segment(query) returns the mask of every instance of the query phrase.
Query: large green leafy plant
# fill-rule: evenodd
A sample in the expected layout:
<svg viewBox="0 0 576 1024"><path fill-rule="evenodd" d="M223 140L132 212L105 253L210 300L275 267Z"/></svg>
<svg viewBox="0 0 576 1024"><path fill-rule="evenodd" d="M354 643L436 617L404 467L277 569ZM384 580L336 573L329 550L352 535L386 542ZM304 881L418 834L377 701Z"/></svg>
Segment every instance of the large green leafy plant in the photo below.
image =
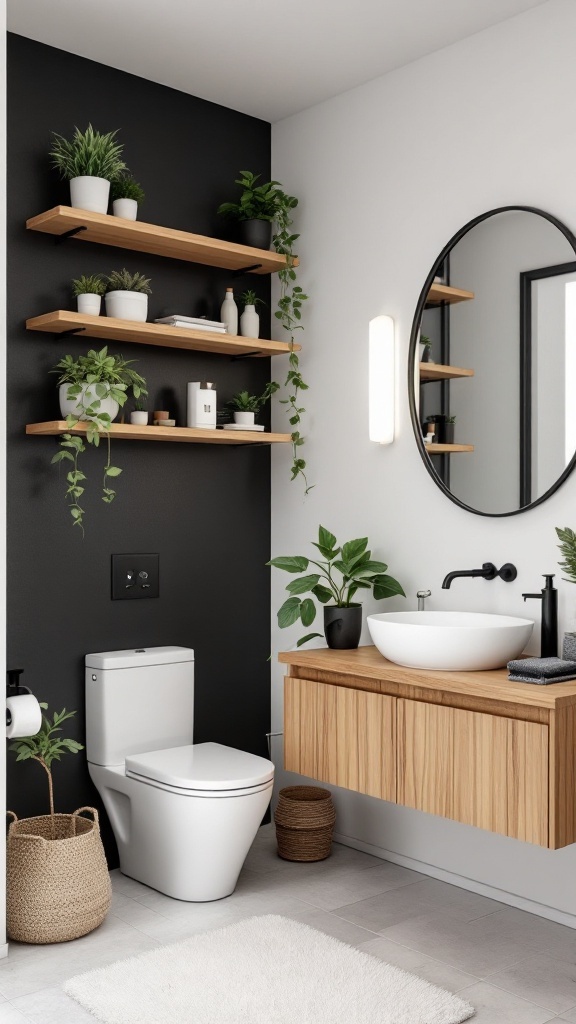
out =
<svg viewBox="0 0 576 1024"><path fill-rule="evenodd" d="M232 410L244 412L251 412L255 414L259 413L260 409L269 401L272 395L279 389L280 385L276 381L271 381L266 386L264 391L260 396L252 395L247 391L237 392L227 404Z"/></svg>
<svg viewBox="0 0 576 1024"><path fill-rule="evenodd" d="M281 556L271 559L267 564L293 574L308 573L287 584L286 589L290 595L277 612L279 628L286 628L300 620L303 626L308 627L314 622L317 610L313 598L300 595L311 594L323 605L331 603L338 607L346 608L354 604L353 599L359 590L369 590L377 600L405 594L401 584L386 573L388 566L384 563L372 559L367 537L349 541L340 546L335 536L320 525L317 542L313 542L321 557L320 561L302 556ZM298 647L321 633L309 633L296 642ZM311 565L316 571L306 573Z"/></svg>
<svg viewBox="0 0 576 1024"><path fill-rule="evenodd" d="M69 431L76 427L82 414L87 418L86 441L95 447L99 446L101 434L107 437L107 459L104 471L102 500L108 504L112 502L116 493L109 485L110 479L117 477L123 471L118 467L111 465L110 450L110 415L101 408L103 399L111 398L121 406L125 405L130 391L135 399L147 396L146 380L130 367L133 360L126 361L120 356L110 356L106 345L101 351L92 350L75 360L70 354L62 358L52 371L60 373L58 384L68 383L67 398L75 401L78 411L76 415L69 414L65 420ZM61 437L61 449L51 460L53 464L64 461L73 463L67 474L67 488L66 492L73 524L83 529L84 510L79 503L84 490L85 475L79 467L79 457L86 449L83 438L66 432Z"/></svg>
<svg viewBox="0 0 576 1024"><path fill-rule="evenodd" d="M563 561L558 564L566 576L568 582L576 583L576 533L571 529L567 527L565 528L555 528L560 543L559 547L563 557Z"/></svg>
<svg viewBox="0 0 576 1024"><path fill-rule="evenodd" d="M235 183L242 187L242 192L238 203L228 202L222 203L219 207L217 213L231 219L241 221L254 219L265 220L271 222L275 220L279 200L284 195L278 181L274 181L258 184L261 175L257 175L250 171L240 171Z"/></svg>
<svg viewBox="0 0 576 1024"><path fill-rule="evenodd" d="M111 180L117 177L127 170L126 165L122 159L123 146L116 141L117 130L106 134L98 133L90 123L84 133L76 127L73 137L70 141L58 133L53 132L53 144L50 154L53 166L59 171L62 178L70 180L80 176L93 176Z"/></svg>
<svg viewBox="0 0 576 1024"><path fill-rule="evenodd" d="M43 767L48 779L50 814L54 817L54 797L53 792L52 765L54 761L59 761L64 753L77 753L83 749L83 745L72 739L60 737L62 723L76 715L75 711L68 712L64 708L60 713L55 712L52 721L47 715L42 715L42 725L40 731L33 736L20 738L10 743L9 749L18 753L15 761L35 760ZM41 703L40 708L47 710L48 704Z"/></svg>

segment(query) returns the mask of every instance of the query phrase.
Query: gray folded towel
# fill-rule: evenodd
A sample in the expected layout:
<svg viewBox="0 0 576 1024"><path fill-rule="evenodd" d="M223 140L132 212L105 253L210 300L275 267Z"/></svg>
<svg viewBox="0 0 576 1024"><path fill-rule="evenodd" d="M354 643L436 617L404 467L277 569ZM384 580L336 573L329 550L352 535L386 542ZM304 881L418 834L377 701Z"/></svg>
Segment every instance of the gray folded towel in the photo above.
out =
<svg viewBox="0 0 576 1024"><path fill-rule="evenodd" d="M576 679L576 662L555 657L546 657L544 658L529 658L510 661L508 665L509 674L508 678L512 681L518 681L534 683L542 685Z"/></svg>

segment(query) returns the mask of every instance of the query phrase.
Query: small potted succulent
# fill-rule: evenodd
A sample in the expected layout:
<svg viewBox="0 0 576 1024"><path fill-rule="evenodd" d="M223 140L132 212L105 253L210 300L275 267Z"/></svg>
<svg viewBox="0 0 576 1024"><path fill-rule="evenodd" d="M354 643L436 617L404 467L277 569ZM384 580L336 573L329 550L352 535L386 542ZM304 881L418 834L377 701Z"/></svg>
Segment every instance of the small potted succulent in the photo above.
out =
<svg viewBox="0 0 576 1024"><path fill-rule="evenodd" d="M105 303L107 316L112 318L142 322L146 322L148 310L148 296L151 292L149 279L138 273L132 274L124 267L121 271L113 271L105 280Z"/></svg>
<svg viewBox="0 0 576 1024"><path fill-rule="evenodd" d="M419 340L419 356L420 362L428 362L430 354L431 344L430 338L422 334L421 333Z"/></svg>
<svg viewBox="0 0 576 1024"><path fill-rule="evenodd" d="M83 133L76 126L72 141L53 131L53 145L50 155L54 167L59 171L62 178L70 181L71 206L102 214L107 213L111 180L116 178L127 169L122 157L123 146L116 141L117 130L106 134L98 133L90 123Z"/></svg>
<svg viewBox="0 0 576 1024"><path fill-rule="evenodd" d="M112 202L113 216L135 221L137 218L138 206L142 204L145 198L144 192L141 186L130 174L124 173L111 181L110 197Z"/></svg>
<svg viewBox="0 0 576 1024"><path fill-rule="evenodd" d="M73 293L77 300L77 308L79 313L99 316L101 307L101 298L105 291L105 283L100 275L81 276L81 277L72 281Z"/></svg>
<svg viewBox="0 0 576 1024"><path fill-rule="evenodd" d="M70 354L63 357L52 371L60 374L58 381L62 416L66 418L68 430L74 429L80 421L87 421L86 441L98 448L102 433L107 439L107 458L104 470L102 501L109 504L115 498L115 492L109 485L110 480L120 475L121 469L110 464L110 427L121 406L126 402L130 391L135 399L148 395L145 379L130 367L133 360L126 361L120 356L109 355L106 345L101 351L92 350L75 360ZM84 492L85 475L79 468L79 457L86 449L83 437L64 432L60 439L61 450L54 455L51 461L55 464L65 461L73 463L67 474L67 488L66 492L73 523L83 529L84 511L78 501Z"/></svg>
<svg viewBox="0 0 576 1024"><path fill-rule="evenodd" d="M263 249L269 249L272 237L272 223L277 220L279 211L297 206L297 200L285 194L278 181L272 181L261 184L257 184L261 176L249 171L240 171L240 177L234 181L244 189L238 202L224 202L218 208L218 214L239 222L243 244Z"/></svg>
<svg viewBox="0 0 576 1024"><path fill-rule="evenodd" d="M267 384L265 390L260 396L252 395L247 391L243 391L235 394L231 400L227 403L228 407L233 410L234 422L238 425L251 426L255 424L255 418L261 409L270 399L275 392L279 390L280 385L277 382L273 381Z"/></svg>
<svg viewBox="0 0 576 1024"><path fill-rule="evenodd" d="M257 307L264 304L263 300L258 297L254 290L248 289L242 294L241 298L244 304L244 309L240 318L240 332L243 337L259 338L259 315L257 311Z"/></svg>
<svg viewBox="0 0 576 1024"><path fill-rule="evenodd" d="M267 564L291 573L306 573L287 585L286 589L290 595L278 611L278 624L283 629L300 620L305 628L312 624L316 616L316 608L312 598L300 595L311 594L324 606L324 634L329 648L338 649L353 649L358 647L362 625L361 604L352 600L359 589L369 590L377 600L405 594L401 584L391 576L386 575L387 564L372 559L367 538L358 538L339 546L335 536L320 525L316 547L322 559L318 561L301 556L282 556L271 559ZM322 634L310 633L299 639L297 647ZM307 574L310 565L314 570Z"/></svg>
<svg viewBox="0 0 576 1024"><path fill-rule="evenodd" d="M145 407L144 403L138 399L134 401L134 409L130 414L130 422L134 425L147 425L149 414Z"/></svg>

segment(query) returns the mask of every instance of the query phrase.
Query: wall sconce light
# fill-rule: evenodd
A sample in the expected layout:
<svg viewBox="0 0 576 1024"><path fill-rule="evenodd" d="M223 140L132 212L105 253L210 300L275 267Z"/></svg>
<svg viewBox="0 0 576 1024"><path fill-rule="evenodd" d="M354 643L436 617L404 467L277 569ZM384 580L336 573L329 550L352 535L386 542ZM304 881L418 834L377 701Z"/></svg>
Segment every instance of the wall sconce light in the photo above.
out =
<svg viewBox="0 0 576 1024"><path fill-rule="evenodd" d="M395 334L393 317L381 315L371 320L369 326L369 440L382 444L388 444L394 441L395 419Z"/></svg>

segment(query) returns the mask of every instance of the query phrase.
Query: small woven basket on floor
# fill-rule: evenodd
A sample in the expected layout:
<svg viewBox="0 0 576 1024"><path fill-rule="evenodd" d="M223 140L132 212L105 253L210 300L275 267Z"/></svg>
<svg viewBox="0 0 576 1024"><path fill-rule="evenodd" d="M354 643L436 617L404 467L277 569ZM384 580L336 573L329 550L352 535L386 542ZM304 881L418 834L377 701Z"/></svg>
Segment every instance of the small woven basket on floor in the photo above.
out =
<svg viewBox="0 0 576 1024"><path fill-rule="evenodd" d="M85 807L70 814L45 815L19 820L13 812L7 812L14 818L9 827L7 846L7 932L10 939L31 943L47 943L67 941L89 933L103 922L111 904L111 885L100 835L98 813L94 808ZM94 821L79 816L83 810L93 814Z"/></svg>
<svg viewBox="0 0 576 1024"><path fill-rule="evenodd" d="M329 856L331 851L332 836L336 815L330 792L324 788L309 786L294 786L281 789L274 817L279 856L286 860L303 862L324 860Z"/></svg>

